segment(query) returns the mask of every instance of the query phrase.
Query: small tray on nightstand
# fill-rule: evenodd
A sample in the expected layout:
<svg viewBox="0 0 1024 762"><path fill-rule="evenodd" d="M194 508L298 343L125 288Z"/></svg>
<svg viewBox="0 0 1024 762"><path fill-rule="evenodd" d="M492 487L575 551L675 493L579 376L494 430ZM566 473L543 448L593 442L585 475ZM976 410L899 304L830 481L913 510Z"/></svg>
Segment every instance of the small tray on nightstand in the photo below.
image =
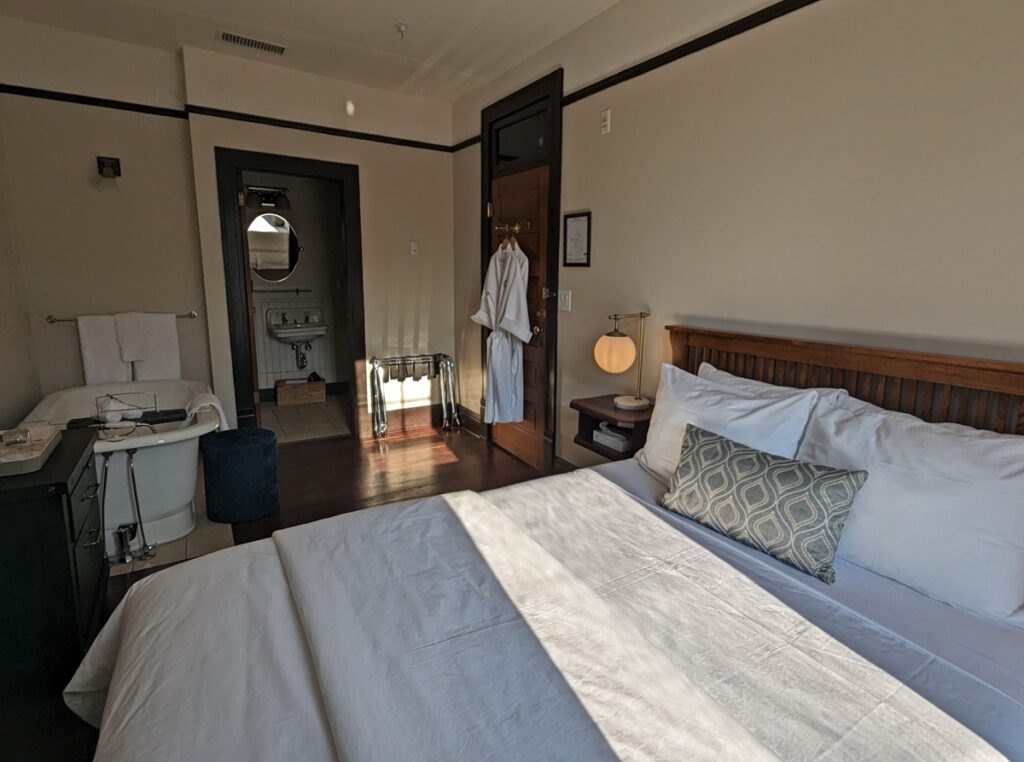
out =
<svg viewBox="0 0 1024 762"><path fill-rule="evenodd" d="M632 457L645 444L654 405L642 410L625 410L614 407L613 401L616 395L611 394L594 397L577 399L570 402L570 407L579 413L578 430L573 442L611 460L624 460ZM619 452L594 441L593 433L603 421L628 432L630 446L625 451Z"/></svg>

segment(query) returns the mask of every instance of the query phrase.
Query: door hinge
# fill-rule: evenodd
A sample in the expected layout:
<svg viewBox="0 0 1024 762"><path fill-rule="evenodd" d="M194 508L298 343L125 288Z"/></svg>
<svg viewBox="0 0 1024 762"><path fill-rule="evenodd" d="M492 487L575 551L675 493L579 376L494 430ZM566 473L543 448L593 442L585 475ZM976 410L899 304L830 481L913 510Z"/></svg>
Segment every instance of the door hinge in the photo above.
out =
<svg viewBox="0 0 1024 762"><path fill-rule="evenodd" d="M244 208L245 206L245 193L242 191L238 191L238 206Z"/></svg>
<svg viewBox="0 0 1024 762"><path fill-rule="evenodd" d="M491 219L493 215L493 210L491 202L487 202L486 207L486 215L487 219Z"/></svg>

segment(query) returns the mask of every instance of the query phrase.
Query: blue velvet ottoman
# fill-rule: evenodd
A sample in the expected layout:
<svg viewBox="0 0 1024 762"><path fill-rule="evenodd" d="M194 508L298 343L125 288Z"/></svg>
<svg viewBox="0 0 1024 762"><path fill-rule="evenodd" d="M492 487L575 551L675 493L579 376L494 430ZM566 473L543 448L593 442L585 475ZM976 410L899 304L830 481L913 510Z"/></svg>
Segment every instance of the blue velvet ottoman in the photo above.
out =
<svg viewBox="0 0 1024 762"><path fill-rule="evenodd" d="M276 435L272 431L256 428L244 428L209 434L202 439L201 448L203 461L207 517L212 521L224 523L244 522L265 517L279 509Z"/></svg>

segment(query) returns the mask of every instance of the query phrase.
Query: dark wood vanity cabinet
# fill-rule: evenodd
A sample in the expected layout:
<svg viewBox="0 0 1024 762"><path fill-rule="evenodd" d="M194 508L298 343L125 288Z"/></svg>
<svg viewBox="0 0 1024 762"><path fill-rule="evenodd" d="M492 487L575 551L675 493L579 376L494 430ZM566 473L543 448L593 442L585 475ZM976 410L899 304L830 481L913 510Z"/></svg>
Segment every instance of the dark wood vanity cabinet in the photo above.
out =
<svg viewBox="0 0 1024 762"><path fill-rule="evenodd" d="M108 570L104 552L97 480L92 453L95 432L83 429L63 432L62 439L41 470L30 474L0 478L0 595L0 691L59 684L68 679L101 624Z"/></svg>

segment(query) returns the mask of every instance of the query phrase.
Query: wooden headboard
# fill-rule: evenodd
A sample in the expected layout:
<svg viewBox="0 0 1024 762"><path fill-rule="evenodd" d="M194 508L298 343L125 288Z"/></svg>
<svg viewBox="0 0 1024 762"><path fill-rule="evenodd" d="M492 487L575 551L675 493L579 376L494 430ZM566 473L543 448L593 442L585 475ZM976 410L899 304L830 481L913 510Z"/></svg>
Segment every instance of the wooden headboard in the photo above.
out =
<svg viewBox="0 0 1024 762"><path fill-rule="evenodd" d="M890 410L905 412L932 422L953 422L1001 433L1024 434L1024 364L770 337L669 325L673 364L694 374L704 360L728 373L756 380L801 388L822 386L847 389L851 395Z"/></svg>

